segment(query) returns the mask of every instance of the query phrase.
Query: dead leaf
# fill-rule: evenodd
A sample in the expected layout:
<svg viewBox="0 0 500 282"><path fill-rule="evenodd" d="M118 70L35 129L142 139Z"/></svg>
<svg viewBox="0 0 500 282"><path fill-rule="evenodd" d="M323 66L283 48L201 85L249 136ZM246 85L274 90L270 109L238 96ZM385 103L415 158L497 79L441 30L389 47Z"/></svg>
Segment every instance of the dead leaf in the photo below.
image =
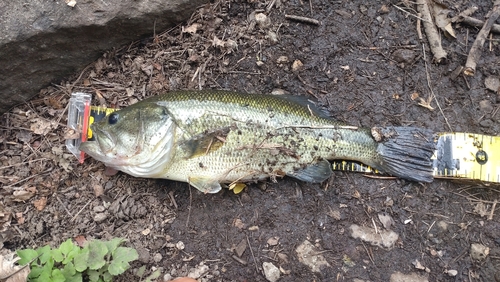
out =
<svg viewBox="0 0 500 282"><path fill-rule="evenodd" d="M245 224L243 223L241 219L237 218L233 221L233 226L234 226L240 229L244 229L245 228Z"/></svg>
<svg viewBox="0 0 500 282"><path fill-rule="evenodd" d="M390 230L391 226L395 223L393 219L390 215L384 213L380 213L379 212L378 217L380 221L384 227L385 229Z"/></svg>
<svg viewBox="0 0 500 282"><path fill-rule="evenodd" d="M25 190L19 190L13 192L14 199L13 200L17 202L21 202L26 201L33 197L36 194Z"/></svg>
<svg viewBox="0 0 500 282"><path fill-rule="evenodd" d="M42 197L39 199L34 201L34 205L35 207L38 211L42 211L45 207L47 203L47 199L46 197Z"/></svg>
<svg viewBox="0 0 500 282"><path fill-rule="evenodd" d="M29 266L24 267L15 265L20 258L16 256L14 252L6 251L9 252L5 255L0 255L0 278L8 278L1 281L8 282L23 282L27 281L27 278L30 272Z"/></svg>
<svg viewBox="0 0 500 282"><path fill-rule="evenodd" d="M45 135L47 134L58 127L58 123L56 121L52 121L40 118L36 118L31 122L33 122L30 127L31 131L32 131L36 134L41 135Z"/></svg>
<svg viewBox="0 0 500 282"><path fill-rule="evenodd" d="M17 224L23 224L25 221L25 219L22 212L19 212L15 214L17 222L19 223Z"/></svg>
<svg viewBox="0 0 500 282"><path fill-rule="evenodd" d="M102 185L97 184L97 185L94 186L94 192L96 197L98 197L104 194L104 190L102 186Z"/></svg>
<svg viewBox="0 0 500 282"><path fill-rule="evenodd" d="M280 238L276 236L272 237L267 240L267 244L270 246L274 246L278 245L279 241Z"/></svg>
<svg viewBox="0 0 500 282"><path fill-rule="evenodd" d="M74 239L76 243L79 247L84 247L85 244L87 240L86 239L83 235L79 235L74 238Z"/></svg>
<svg viewBox="0 0 500 282"><path fill-rule="evenodd" d="M215 47L220 47L218 48L224 47L224 41L219 39L218 38L218 37L214 35L214 40L213 38L212 45Z"/></svg>
<svg viewBox="0 0 500 282"><path fill-rule="evenodd" d="M448 14L452 11L448 9L447 9L443 6L439 4L434 2L432 6L433 8L433 13L435 21L436 26L438 27L447 34L453 37L453 38L457 38L456 37L455 33L451 25L451 18L448 18Z"/></svg>
<svg viewBox="0 0 500 282"><path fill-rule="evenodd" d="M183 26L182 29L182 33L186 33L195 34L197 32L198 28L200 28L202 25L198 23L195 23L191 25L190 26L185 28Z"/></svg>
<svg viewBox="0 0 500 282"><path fill-rule="evenodd" d="M63 137L65 140L70 139L80 139L80 132L74 131L76 130L66 128L64 131L63 136Z"/></svg>
<svg viewBox="0 0 500 282"><path fill-rule="evenodd" d="M234 248L234 250L238 257L241 257L245 251L247 247L247 242L244 238L243 240L241 240L239 244Z"/></svg>

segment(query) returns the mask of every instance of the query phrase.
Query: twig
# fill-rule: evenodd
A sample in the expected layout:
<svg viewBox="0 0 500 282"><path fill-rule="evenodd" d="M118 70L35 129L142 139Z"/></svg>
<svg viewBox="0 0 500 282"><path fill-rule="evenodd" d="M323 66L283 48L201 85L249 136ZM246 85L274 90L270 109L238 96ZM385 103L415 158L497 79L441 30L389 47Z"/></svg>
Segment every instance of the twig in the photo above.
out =
<svg viewBox="0 0 500 282"><path fill-rule="evenodd" d="M66 206L60 199L56 194L56 198L61 205L65 210L70 217L74 217L73 216Z"/></svg>
<svg viewBox="0 0 500 282"><path fill-rule="evenodd" d="M89 200L77 213L71 220L70 222L73 222L82 211L92 202Z"/></svg>
<svg viewBox="0 0 500 282"><path fill-rule="evenodd" d="M417 0L417 8L420 14L422 14L424 29L428 39L429 45L430 43L430 48L434 56L433 61L439 64L446 61L447 52L442 48L441 42L438 31L436 27L432 21L432 19L428 5L426 0Z"/></svg>
<svg viewBox="0 0 500 282"><path fill-rule="evenodd" d="M43 254L39 254L38 256L34 258L26 264L18 269L16 270L11 273L5 275L2 273L0 277L0 281L5 281L26 268L27 267L31 265L31 263L40 257Z"/></svg>
<svg viewBox="0 0 500 282"><path fill-rule="evenodd" d="M480 27L484 26L484 21L468 16L464 16L457 19L456 23L463 23L476 27ZM493 24L491 28L491 32L500 34L500 25L498 24Z"/></svg>
<svg viewBox="0 0 500 282"><path fill-rule="evenodd" d="M488 217L488 220L492 220L493 218L495 209L498 202L498 200L494 200L491 210L491 211Z"/></svg>
<svg viewBox="0 0 500 282"><path fill-rule="evenodd" d="M188 209L188 213L186 223L186 227L188 227L190 219L191 212L192 206L192 194L191 185L187 185L189 186L190 200L189 206Z"/></svg>
<svg viewBox="0 0 500 282"><path fill-rule="evenodd" d="M478 7L476 6L472 6L465 10L460 13L452 18L451 17L451 22L453 23L460 22L464 17L468 17L472 15L476 10L477 12Z"/></svg>
<svg viewBox="0 0 500 282"><path fill-rule="evenodd" d="M438 107L445 120L446 124L447 124L450 131L453 131L451 126L448 121L448 120L444 114L444 113L440 105L438 100L435 95L431 86L430 80L430 76L426 59L425 47L423 43L422 42L422 47L424 59L424 64L426 72L427 85L431 93L432 97L434 97L436 102L436 104Z"/></svg>
<svg viewBox="0 0 500 282"><path fill-rule="evenodd" d="M251 246L248 236L245 234L247 241L251 254L253 258L254 263L257 273L259 272L256 260Z"/></svg>
<svg viewBox="0 0 500 282"><path fill-rule="evenodd" d="M487 17L488 18L478 34L476 39L473 44L469 52L465 66L464 70L464 74L470 76L474 76L477 63L481 56L482 48L487 37L491 29L493 24L500 15L500 0L496 0L492 9L488 14Z"/></svg>
<svg viewBox="0 0 500 282"><path fill-rule="evenodd" d="M292 20L304 23L316 25L320 25L320 23L318 20L306 17L293 15L285 15L285 18L289 20Z"/></svg>
<svg viewBox="0 0 500 282"><path fill-rule="evenodd" d="M395 5L392 5L396 8L405 13L407 13L407 14L416 18L423 21L427 21L429 20L424 19L418 15L410 14L412 13L408 12L405 10ZM431 21L430 23L432 23Z"/></svg>

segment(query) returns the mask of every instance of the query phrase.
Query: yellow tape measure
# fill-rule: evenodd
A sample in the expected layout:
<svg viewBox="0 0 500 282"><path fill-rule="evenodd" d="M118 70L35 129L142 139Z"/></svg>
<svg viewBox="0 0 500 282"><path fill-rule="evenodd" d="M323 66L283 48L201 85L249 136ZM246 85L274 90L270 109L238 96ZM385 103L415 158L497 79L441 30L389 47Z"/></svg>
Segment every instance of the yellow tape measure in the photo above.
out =
<svg viewBox="0 0 500 282"><path fill-rule="evenodd" d="M436 142L437 148L432 158L434 171L433 171L434 178L451 179L464 179L488 182L500 183L500 136L493 136L478 134L455 132L457 133L439 133ZM370 167L360 163L349 161L332 161L333 170L358 172L367 173L379 173Z"/></svg>
<svg viewBox="0 0 500 282"><path fill-rule="evenodd" d="M500 183L500 137L477 134L465 133L441 133L437 142L437 148L436 152L432 158L434 163L434 176L437 178L463 178L483 181Z"/></svg>

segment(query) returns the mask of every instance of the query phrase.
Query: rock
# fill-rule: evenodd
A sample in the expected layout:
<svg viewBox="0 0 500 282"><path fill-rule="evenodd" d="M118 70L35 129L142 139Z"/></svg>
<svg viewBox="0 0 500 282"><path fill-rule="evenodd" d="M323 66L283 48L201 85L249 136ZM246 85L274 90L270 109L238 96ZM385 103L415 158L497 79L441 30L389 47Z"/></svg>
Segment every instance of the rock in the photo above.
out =
<svg viewBox="0 0 500 282"><path fill-rule="evenodd" d="M145 0L141 1L129 0L79 1L73 9L63 1L34 0L29 2L17 1L0 1L1 20L0 25L2 32L0 36L0 97L0 113L5 112L15 105L23 102L37 94L41 88L81 70L87 65L101 56L103 52L153 34L153 30L162 31L188 18L197 6L208 1L204 0Z"/></svg>
<svg viewBox="0 0 500 282"><path fill-rule="evenodd" d="M257 13L255 16L255 20L258 26L262 28L266 28L270 26L271 24L270 18L265 15L266 14L261 13Z"/></svg>
<svg viewBox="0 0 500 282"><path fill-rule="evenodd" d="M378 230L378 234L374 229L368 227L360 226L354 224L350 226L351 234L352 238L358 238L373 245L386 248L388 249L392 248L398 239L399 238L398 234L393 231L389 230Z"/></svg>
<svg viewBox="0 0 500 282"><path fill-rule="evenodd" d="M500 78L495 76L488 76L485 80L485 84L486 88L490 90L495 92L500 93Z"/></svg>
<svg viewBox="0 0 500 282"><path fill-rule="evenodd" d="M478 261L484 260L489 254L490 250L490 248L481 244L473 243L475 244L471 244L470 253L471 258Z"/></svg>
<svg viewBox="0 0 500 282"><path fill-rule="evenodd" d="M263 269L265 276L268 281L273 282L277 281L280 277L280 271L278 267L277 267L273 264L269 262L264 262L263 265Z"/></svg>
<svg viewBox="0 0 500 282"><path fill-rule="evenodd" d="M415 52L411 50L407 49L397 49L397 50L393 52L392 56L395 61L399 63L403 63L408 64L412 62L415 58Z"/></svg>
<svg viewBox="0 0 500 282"><path fill-rule="evenodd" d="M479 106L481 111L487 113L491 113L493 111L493 107L491 102L488 100L483 100L479 102Z"/></svg>
<svg viewBox="0 0 500 282"><path fill-rule="evenodd" d="M405 274L404 274L400 272L396 272L390 275L390 282L427 282L429 281L428 278L421 276L415 273Z"/></svg>
<svg viewBox="0 0 500 282"><path fill-rule="evenodd" d="M321 254L318 254L318 252L313 244L306 240L300 245L296 249L297 254L300 262L308 266L312 271L316 272L320 272L322 266L326 266L330 267L330 265Z"/></svg>

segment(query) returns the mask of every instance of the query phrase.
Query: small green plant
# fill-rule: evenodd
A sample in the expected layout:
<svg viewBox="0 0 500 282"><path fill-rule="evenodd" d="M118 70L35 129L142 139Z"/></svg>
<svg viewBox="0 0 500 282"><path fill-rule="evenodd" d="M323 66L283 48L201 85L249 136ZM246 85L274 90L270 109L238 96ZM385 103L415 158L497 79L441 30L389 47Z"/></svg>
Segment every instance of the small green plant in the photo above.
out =
<svg viewBox="0 0 500 282"><path fill-rule="evenodd" d="M130 267L129 262L138 259L138 254L136 250L128 247L119 247L125 240L120 238L116 238L109 241L93 240L87 242L83 248L80 248L69 239L64 242L57 248L52 249L49 245L35 249L18 250L16 254L20 257L19 264L23 265L31 262L31 271L28 277L28 281L47 281L60 282L58 281L81 282L85 276L85 281L112 281L113 276L119 275L123 273Z"/></svg>

